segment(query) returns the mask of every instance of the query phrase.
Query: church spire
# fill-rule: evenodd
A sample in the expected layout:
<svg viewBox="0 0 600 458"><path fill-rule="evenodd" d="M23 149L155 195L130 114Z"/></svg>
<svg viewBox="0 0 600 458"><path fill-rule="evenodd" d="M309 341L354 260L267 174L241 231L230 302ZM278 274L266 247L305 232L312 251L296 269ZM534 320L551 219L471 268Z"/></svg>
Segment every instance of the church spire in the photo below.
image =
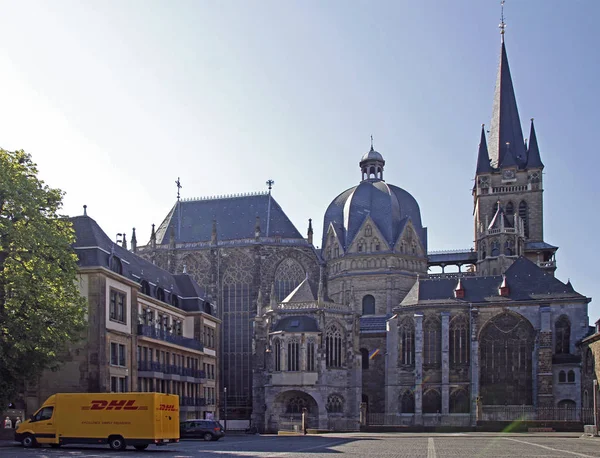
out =
<svg viewBox="0 0 600 458"><path fill-rule="evenodd" d="M499 64L493 105L493 109L489 139L489 155L493 167L498 167L512 165L524 166L526 161L526 154L523 137L513 84L508 61L504 38L504 32L505 24L503 18L500 26L502 39L500 60ZM506 155L513 156L506 159Z"/></svg>
<svg viewBox="0 0 600 458"><path fill-rule="evenodd" d="M531 123L529 141L529 146L527 156L528 160L527 165L528 168L544 168L544 165L541 160L536 134L534 126L534 120L535 119L531 118Z"/></svg>
<svg viewBox="0 0 600 458"><path fill-rule="evenodd" d="M488 151L486 138L485 131L485 125L482 123L481 136L479 147L477 163L476 174L487 173L491 173L490 161Z"/></svg>

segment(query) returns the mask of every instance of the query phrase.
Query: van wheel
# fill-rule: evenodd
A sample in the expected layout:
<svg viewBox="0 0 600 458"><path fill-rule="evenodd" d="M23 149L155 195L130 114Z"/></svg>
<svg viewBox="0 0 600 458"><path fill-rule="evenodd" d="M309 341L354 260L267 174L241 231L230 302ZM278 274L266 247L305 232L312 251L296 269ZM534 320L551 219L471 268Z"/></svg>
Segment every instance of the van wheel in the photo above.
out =
<svg viewBox="0 0 600 458"><path fill-rule="evenodd" d="M213 435L210 433L206 433L203 435L203 439L206 441L209 441L213 440Z"/></svg>
<svg viewBox="0 0 600 458"><path fill-rule="evenodd" d="M124 439L120 436L110 436L108 440L109 445L111 449L116 450L123 450L126 448L126 444Z"/></svg>
<svg viewBox="0 0 600 458"><path fill-rule="evenodd" d="M21 442L24 447L27 448L37 447L37 442L34 436L30 434L26 434L22 440Z"/></svg>
<svg viewBox="0 0 600 458"><path fill-rule="evenodd" d="M135 449L140 451L145 450L148 448L148 444L143 444L145 445L135 445L134 447Z"/></svg>

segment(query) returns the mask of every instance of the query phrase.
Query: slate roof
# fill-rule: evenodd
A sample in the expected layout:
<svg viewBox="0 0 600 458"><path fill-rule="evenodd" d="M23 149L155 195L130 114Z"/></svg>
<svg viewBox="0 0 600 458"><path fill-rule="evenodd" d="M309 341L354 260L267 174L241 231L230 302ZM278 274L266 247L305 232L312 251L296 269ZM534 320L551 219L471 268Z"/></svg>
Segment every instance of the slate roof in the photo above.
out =
<svg viewBox="0 0 600 458"><path fill-rule="evenodd" d="M255 237L256 216L260 217L261 236L266 236L269 197L268 193L259 193L255 194L195 200L184 200L177 202L156 231L157 244L165 244L169 242L170 233L173 228L177 243L211 241L213 220L217 222L217 240L235 240L251 238ZM278 237L296 239L304 239L272 196L271 203L269 227L269 237Z"/></svg>
<svg viewBox="0 0 600 458"><path fill-rule="evenodd" d="M492 171L492 166L491 168L490 162L486 139L485 132L485 127L482 125L481 137L478 151L478 155L476 171L477 174L484 173L488 173ZM478 186L476 182L474 186Z"/></svg>
<svg viewBox="0 0 600 458"><path fill-rule="evenodd" d="M334 199L327 209L324 218L322 246L325 246L327 234L330 224L333 226L344 248L347 249L353 241L367 216L371 217L377 227L390 246L394 246L405 224L410 219L426 250L427 246L427 234L422 225L419 205L412 195L406 191L393 185L389 185L382 180L371 179L363 181L358 185L343 192Z"/></svg>
<svg viewBox="0 0 600 458"><path fill-rule="evenodd" d="M529 146L527 156L528 157L527 166L533 168L535 167L544 168L544 165L541 160L535 129L533 119L531 119L531 123L529 141Z"/></svg>
<svg viewBox="0 0 600 458"><path fill-rule="evenodd" d="M286 316L278 321L273 327L272 332L284 331L285 332L319 332L317 321L313 317L305 316Z"/></svg>
<svg viewBox="0 0 600 458"><path fill-rule="evenodd" d="M361 316L360 319L360 333L378 333L386 331L386 322L389 317L383 316Z"/></svg>
<svg viewBox="0 0 600 458"><path fill-rule="evenodd" d="M477 261L477 252L471 249L471 250L458 251L438 252L432 252L428 253L428 263L431 264L442 263L463 262L470 262Z"/></svg>
<svg viewBox="0 0 600 458"><path fill-rule="evenodd" d="M76 240L73 247L78 257L78 266L83 267L103 267L110 268L111 258L116 257L121 261L122 269L122 275L130 280L140 283L145 279L150 285L150 292L154 296L158 287L163 288L168 295L174 294L178 297L180 306L183 310L212 312L210 305L203 297L202 291L198 284L187 274L174 275L129 251L111 240L94 220L86 215L70 218L74 228Z"/></svg>
<svg viewBox="0 0 600 458"><path fill-rule="evenodd" d="M507 284L509 288L509 295L505 297L499 295L498 289L503 281L504 276L466 276L461 278L462 286L465 292L465 297L460 299L454 298L454 290L457 284L457 278L419 278L400 305L400 307L408 306L433 304L464 303L480 304L516 301L536 301L554 299L588 300L586 297L576 292L570 287L542 269L524 257L519 257L507 270L505 274Z"/></svg>
<svg viewBox="0 0 600 458"><path fill-rule="evenodd" d="M542 250L546 249L549 250L555 249L554 250L558 249L558 247L554 246L542 241L543 242L526 242L525 245L525 249L528 250Z"/></svg>
<svg viewBox="0 0 600 458"><path fill-rule="evenodd" d="M489 156L494 167L518 165L522 168L526 163L526 154L523 135L507 55L504 41L502 40L500 61L498 69L497 79L493 104L493 109L488 146Z"/></svg>
<svg viewBox="0 0 600 458"><path fill-rule="evenodd" d="M312 302L317 300L317 296L318 288L312 281L306 278L282 301L282 303L305 302Z"/></svg>

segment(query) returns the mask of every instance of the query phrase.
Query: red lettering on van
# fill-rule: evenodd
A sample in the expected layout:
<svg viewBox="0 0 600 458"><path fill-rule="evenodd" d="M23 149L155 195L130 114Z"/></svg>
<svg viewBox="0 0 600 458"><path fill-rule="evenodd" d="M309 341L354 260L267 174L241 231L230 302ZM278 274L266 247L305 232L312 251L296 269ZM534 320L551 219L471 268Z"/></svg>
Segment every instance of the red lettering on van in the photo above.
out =
<svg viewBox="0 0 600 458"><path fill-rule="evenodd" d="M175 406L174 404L160 404L158 410L165 411L176 411Z"/></svg>
<svg viewBox="0 0 600 458"><path fill-rule="evenodd" d="M105 400L92 400L90 405L81 407L82 410L148 410L148 406L140 406L134 405L136 401L132 399L128 400L113 400L109 402Z"/></svg>
<svg viewBox="0 0 600 458"><path fill-rule="evenodd" d="M91 403L92 404L90 408L92 410L101 410L105 409L108 404L108 401L102 400L92 400Z"/></svg>

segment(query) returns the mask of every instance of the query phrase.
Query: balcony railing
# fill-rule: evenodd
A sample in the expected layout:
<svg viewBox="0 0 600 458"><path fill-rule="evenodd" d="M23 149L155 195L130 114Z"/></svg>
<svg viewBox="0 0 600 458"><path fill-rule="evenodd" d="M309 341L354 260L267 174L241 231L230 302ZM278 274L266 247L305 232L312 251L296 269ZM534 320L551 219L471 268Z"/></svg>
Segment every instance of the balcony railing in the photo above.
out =
<svg viewBox="0 0 600 458"><path fill-rule="evenodd" d="M149 361L138 361L138 371L148 371L185 376L198 378L202 379L206 379L206 374L204 370L200 370L172 365L168 365L157 362Z"/></svg>
<svg viewBox="0 0 600 458"><path fill-rule="evenodd" d="M172 334L161 329L157 329L156 327L148 325L138 324L138 335L153 338L182 346L199 351L203 351L204 347L202 343L194 339Z"/></svg>
<svg viewBox="0 0 600 458"><path fill-rule="evenodd" d="M180 406L203 406L207 405L206 400L205 398L196 398L185 396L180 396Z"/></svg>

